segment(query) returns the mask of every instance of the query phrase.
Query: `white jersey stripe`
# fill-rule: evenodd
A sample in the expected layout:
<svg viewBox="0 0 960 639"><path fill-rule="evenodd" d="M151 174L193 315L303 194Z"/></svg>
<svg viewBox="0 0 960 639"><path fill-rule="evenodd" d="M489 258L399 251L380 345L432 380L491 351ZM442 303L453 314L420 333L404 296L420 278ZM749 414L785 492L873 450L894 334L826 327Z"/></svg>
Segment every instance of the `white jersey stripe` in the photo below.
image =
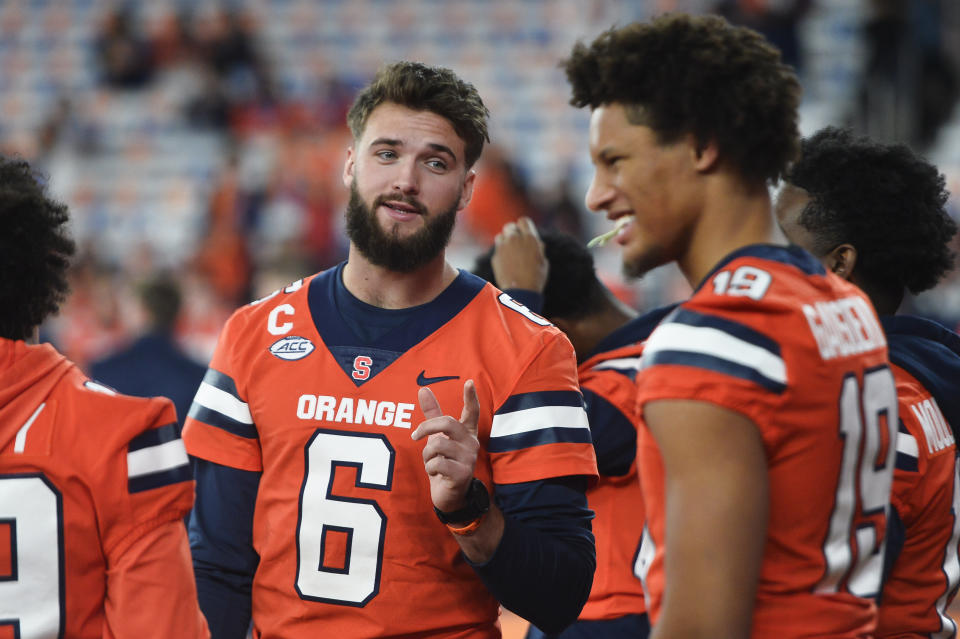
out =
<svg viewBox="0 0 960 639"><path fill-rule="evenodd" d="M231 394L202 381L195 397L194 402L214 411L218 412L236 421L246 424L253 424L253 420L247 404Z"/></svg>
<svg viewBox="0 0 960 639"><path fill-rule="evenodd" d="M646 343L644 349L643 361L648 362L660 352L666 351L683 352L706 355L752 369L764 377L781 384L787 384L786 367L783 358L766 349L743 340L719 329L710 327L702 327L670 322L659 326Z"/></svg>
<svg viewBox="0 0 960 639"><path fill-rule="evenodd" d="M128 477L133 478L149 474L170 470L185 465L189 463L183 440L178 438L158 445L152 446L129 452L127 456L128 472Z"/></svg>
<svg viewBox="0 0 960 639"><path fill-rule="evenodd" d="M896 451L914 458L918 458L919 450L916 438L907 433L897 432Z"/></svg>
<svg viewBox="0 0 960 639"><path fill-rule="evenodd" d="M494 415L491 428L491 438L509 436L532 431L553 428L584 428L589 430L589 425L586 413L582 407L564 406L543 406Z"/></svg>
<svg viewBox="0 0 960 639"><path fill-rule="evenodd" d="M607 360L599 363L593 367L593 370L612 369L626 369L639 370L641 365L641 357L633 357L631 358L619 358Z"/></svg>
<svg viewBox="0 0 960 639"><path fill-rule="evenodd" d="M25 449L25 443L27 434L30 428L38 416L45 407L45 403L41 403L25 423L18 431L15 438L14 449L14 453L23 453Z"/></svg>

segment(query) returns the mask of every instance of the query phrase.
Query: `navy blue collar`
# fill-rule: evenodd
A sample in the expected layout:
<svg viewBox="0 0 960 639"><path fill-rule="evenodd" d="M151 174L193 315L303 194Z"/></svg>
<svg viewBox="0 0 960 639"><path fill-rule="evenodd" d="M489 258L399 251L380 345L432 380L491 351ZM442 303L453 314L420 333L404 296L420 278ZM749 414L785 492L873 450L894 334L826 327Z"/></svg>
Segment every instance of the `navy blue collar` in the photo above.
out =
<svg viewBox="0 0 960 639"><path fill-rule="evenodd" d="M584 361L588 360L598 354L640 342L646 339L665 316L669 314L678 304L676 303L654 309L631 320L602 339L587 356Z"/></svg>
<svg viewBox="0 0 960 639"><path fill-rule="evenodd" d="M767 244L755 244L742 247L732 252L718 262L693 290L698 291L715 274L735 259L748 256L791 265L799 269L807 275L826 275L826 270L818 259L801 247L793 244L787 246Z"/></svg>
<svg viewBox="0 0 960 639"><path fill-rule="evenodd" d="M402 310L402 321L392 326L392 318L377 323L387 329L372 338L361 337L353 330L337 305L338 287L341 294L352 295L344 288L341 275L345 262L317 275L310 283L308 293L308 306L317 331L346 374L353 379L358 386L383 370L404 353L434 333L454 317L473 300L486 284L485 280L461 270L455 280L438 296L426 304ZM351 375L356 357L362 355L368 357L373 361L370 374L359 380ZM383 314L385 318L397 312L389 309L380 309L353 299L367 315Z"/></svg>
<svg viewBox="0 0 960 639"><path fill-rule="evenodd" d="M960 441L960 335L935 322L919 317L902 315L898 316L884 316L880 318L888 339L890 361L904 369L920 382L927 391L934 397L944 416L954 431L955 439Z"/></svg>

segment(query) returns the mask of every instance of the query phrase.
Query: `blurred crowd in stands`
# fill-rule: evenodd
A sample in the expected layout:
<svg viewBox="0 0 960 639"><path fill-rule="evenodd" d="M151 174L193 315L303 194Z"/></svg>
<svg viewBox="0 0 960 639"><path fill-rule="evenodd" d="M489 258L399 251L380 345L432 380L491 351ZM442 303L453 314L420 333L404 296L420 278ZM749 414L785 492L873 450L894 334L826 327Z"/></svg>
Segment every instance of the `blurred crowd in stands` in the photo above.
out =
<svg viewBox="0 0 960 639"><path fill-rule="evenodd" d="M70 205L81 253L73 270L71 297L59 316L43 327L43 334L81 366L91 366L153 330L140 308L145 281L177 287L181 310L165 329L186 355L205 363L226 317L235 307L344 259L342 164L350 141L344 118L354 93L382 62L405 56L452 67L477 84L493 112L494 144L483 152L474 199L460 220L450 252L457 266L468 267L506 222L527 214L539 224L586 239L606 226L584 211L583 194L590 170L585 145L585 114L566 106L567 90L556 64L575 39L589 38L603 28L665 10L713 10L765 33L813 85L819 71L806 53L804 22L816 16L839 31L829 37L844 41L861 38L863 64L856 99L829 113L882 138L895 137L929 149L954 111L958 90L955 59L943 30L960 24L951 2L770 0L630 1L613 0L420 2L269 0L227 3L118 3L94 0L27 0L0 5L0 71L0 106L8 117L0 126L0 152L25 156L50 176L52 190ZM689 293L681 277L668 270L637 283L622 281L614 252L597 254L599 270L613 290L640 309L672 301ZM960 277L925 300L912 300L916 310L956 326L960 320ZM371 34L391 45L378 51L350 30ZM938 24L930 24L934 9L951 13ZM953 190L960 192L960 169L951 175ZM473 25L478 11L491 16L482 26ZM833 23L822 19L827 10L842 13ZM503 85L499 73L514 77Z"/></svg>

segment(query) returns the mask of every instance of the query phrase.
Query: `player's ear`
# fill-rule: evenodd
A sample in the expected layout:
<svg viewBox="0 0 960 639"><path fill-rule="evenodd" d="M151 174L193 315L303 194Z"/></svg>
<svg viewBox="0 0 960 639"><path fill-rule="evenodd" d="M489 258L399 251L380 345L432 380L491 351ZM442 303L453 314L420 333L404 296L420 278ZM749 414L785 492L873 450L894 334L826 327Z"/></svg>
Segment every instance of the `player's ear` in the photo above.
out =
<svg viewBox="0 0 960 639"><path fill-rule="evenodd" d="M348 147L347 152L347 157L344 165L343 174L343 185L349 188L352 183L354 175L354 151L353 147Z"/></svg>
<svg viewBox="0 0 960 639"><path fill-rule="evenodd" d="M458 211L464 209L469 203L472 197L476 176L476 172L472 169L468 169L464 179L464 183L460 199L458 203Z"/></svg>
<svg viewBox="0 0 960 639"><path fill-rule="evenodd" d="M698 172L705 173L710 171L716 167L719 159L719 150L717 144L714 140L702 141L698 141L692 134L688 134L688 139L693 157L693 166Z"/></svg>
<svg viewBox="0 0 960 639"><path fill-rule="evenodd" d="M824 260L828 268L837 275L847 280L851 280L856 263L857 257L857 250L853 245L844 243L836 247L829 252Z"/></svg>

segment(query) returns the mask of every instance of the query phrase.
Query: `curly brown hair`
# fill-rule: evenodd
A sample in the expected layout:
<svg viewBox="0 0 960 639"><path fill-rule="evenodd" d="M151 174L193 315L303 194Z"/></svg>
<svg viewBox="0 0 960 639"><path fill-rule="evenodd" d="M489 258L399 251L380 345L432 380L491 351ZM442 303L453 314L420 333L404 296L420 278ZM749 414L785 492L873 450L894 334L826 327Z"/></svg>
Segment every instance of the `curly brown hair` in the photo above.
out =
<svg viewBox="0 0 960 639"><path fill-rule="evenodd" d="M382 67L372 82L358 94L347 115L347 121L355 141L361 137L370 114L376 107L385 102L390 102L415 110L423 110L435 113L447 119L458 135L465 143L465 160L467 168L471 167L480 156L485 142L489 142L487 121L489 113L475 87L459 78L454 72L448 69L409 61L402 61Z"/></svg>
<svg viewBox="0 0 960 639"><path fill-rule="evenodd" d="M701 147L715 141L721 157L736 167L747 181L777 181L799 150L798 110L801 88L793 69L781 62L779 51L752 29L732 26L719 16L692 16L684 14L667 14L645 22L607 30L588 46L578 42L563 65L572 88L571 105L591 108L616 103L625 106L631 123L652 128L661 144L668 144L689 133Z"/></svg>
<svg viewBox="0 0 960 639"><path fill-rule="evenodd" d="M67 235L68 212L65 205L48 197L42 181L24 160L0 158L0 228L4 229L0 237L0 337L17 340L26 339L45 318L57 311L68 290L66 273L76 245Z"/></svg>

